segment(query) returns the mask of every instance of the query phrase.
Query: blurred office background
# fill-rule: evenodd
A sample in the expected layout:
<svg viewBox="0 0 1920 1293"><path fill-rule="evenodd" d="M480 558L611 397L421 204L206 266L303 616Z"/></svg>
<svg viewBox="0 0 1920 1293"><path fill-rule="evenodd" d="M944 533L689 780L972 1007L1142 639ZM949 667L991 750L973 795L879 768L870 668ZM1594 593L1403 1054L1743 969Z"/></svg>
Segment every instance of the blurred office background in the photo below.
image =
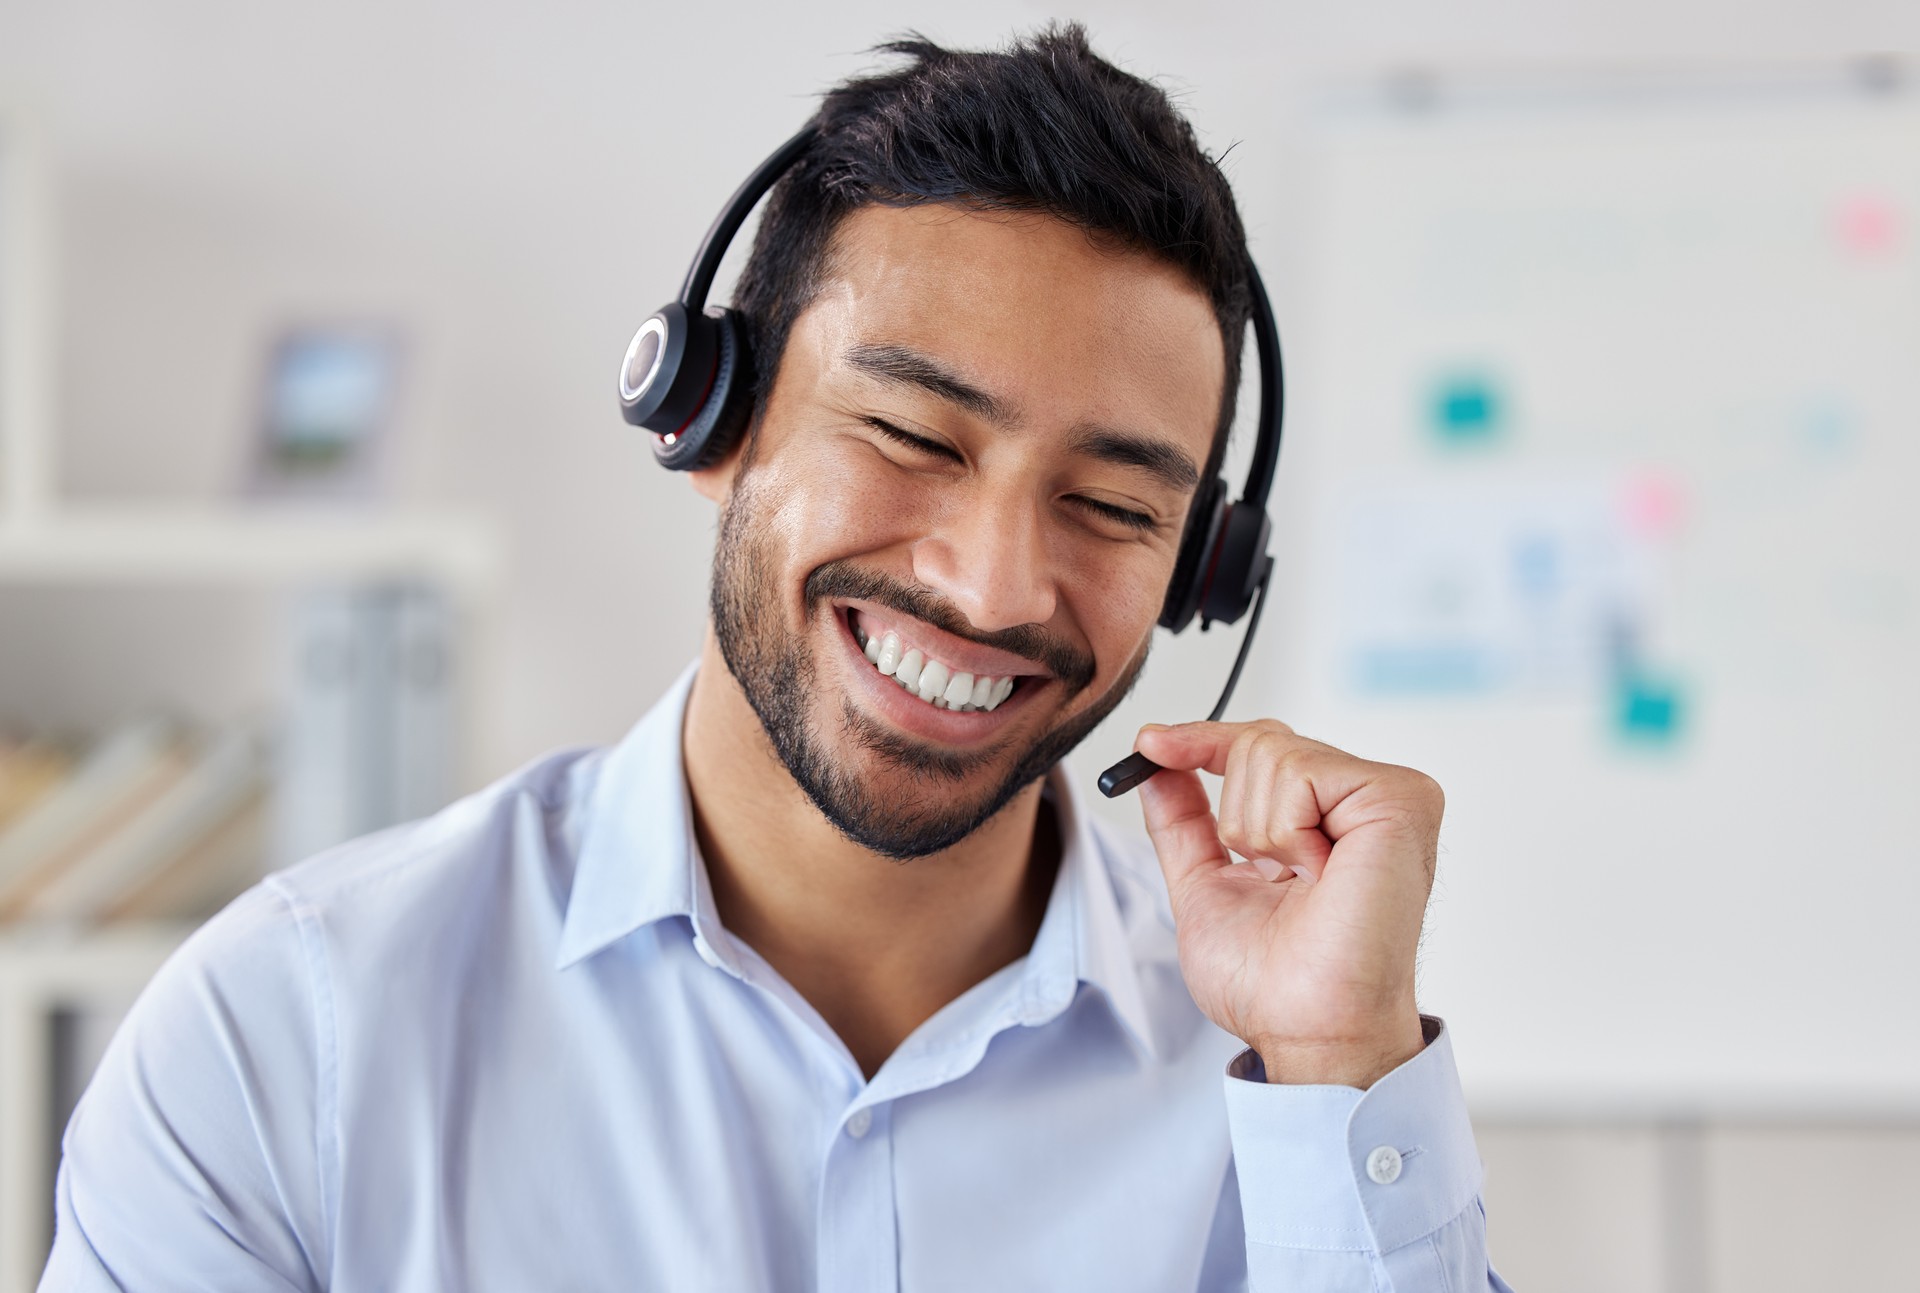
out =
<svg viewBox="0 0 1920 1293"><path fill-rule="evenodd" d="M1289 419L1275 506L1281 580L1236 713L1269 712L1358 753L1433 771L1451 804L1422 966L1423 1006L1449 1018L1481 1139L1494 1261L1519 1289L1697 1291L1920 1287L1901 1242L1920 1199L1920 942L1911 935L1920 854L1905 810L1920 775L1920 522L1904 499L1920 464L1920 10L1896 0L1139 4L558 5L9 2L0 30L0 1293L29 1286L46 1241L56 1129L119 1011L184 930L262 868L446 802L555 747L616 740L695 653L702 627L712 514L617 417L612 373L632 327L669 296L725 194L878 39L912 26L948 43L986 44L1055 16L1086 19L1102 53L1170 84L1233 178L1288 343ZM1125 749L1134 724L1204 712L1236 644L1222 633L1161 642L1141 689L1077 758L1084 773Z"/></svg>

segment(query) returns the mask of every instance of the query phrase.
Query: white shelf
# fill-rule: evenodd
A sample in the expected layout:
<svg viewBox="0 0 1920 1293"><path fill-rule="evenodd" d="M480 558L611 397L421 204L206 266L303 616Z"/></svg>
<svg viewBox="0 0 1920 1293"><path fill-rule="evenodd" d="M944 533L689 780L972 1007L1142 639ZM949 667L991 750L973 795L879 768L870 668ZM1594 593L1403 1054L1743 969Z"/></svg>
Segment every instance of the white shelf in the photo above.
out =
<svg viewBox="0 0 1920 1293"><path fill-rule="evenodd" d="M46 1132L45 1113L52 1098L50 1040L46 1011L53 1005L97 999L123 999L138 991L191 930L176 924L134 924L81 932L0 928L0 1131L6 1134L6 1152L0 1155L0 1291L31 1290L44 1260L41 1232L50 1201L40 1148L32 1137Z"/></svg>
<svg viewBox="0 0 1920 1293"><path fill-rule="evenodd" d="M58 419L53 390L57 254L47 159L38 128L23 112L0 110L0 588L219 584L278 588L407 580L432 583L463 603L462 653L468 655L501 577L503 558L499 529L483 516L458 510L387 506L371 501L230 500L212 503L78 502L57 495ZM49 1200L41 1143L53 1094L48 1011L64 1001L125 1000L137 991L190 931L191 926L143 924L79 931L0 927L0 1293L23 1293L34 1286L43 1257L40 1240ZM482 692L474 679L482 668L470 659L460 691L466 703Z"/></svg>
<svg viewBox="0 0 1920 1293"><path fill-rule="evenodd" d="M43 1004L104 994L110 996L138 991L194 928L193 924L140 922L69 931L19 926L0 926L0 982L14 998Z"/></svg>
<svg viewBox="0 0 1920 1293"><path fill-rule="evenodd" d="M51 279L57 229L42 131L29 115L17 109L0 111L0 584L254 583L275 585L411 577L423 578L475 599L495 584L501 562L497 532L481 517L456 511L389 508L356 499L328 505L298 500L234 500L210 504L82 503L58 497L57 420L52 388L57 290Z"/></svg>
<svg viewBox="0 0 1920 1293"><path fill-rule="evenodd" d="M477 516L449 511L387 514L287 505L205 507L144 504L87 505L64 503L16 518L0 516L0 584L227 582L275 584L411 576L429 577L471 594L494 584L500 568L499 542L492 528Z"/></svg>

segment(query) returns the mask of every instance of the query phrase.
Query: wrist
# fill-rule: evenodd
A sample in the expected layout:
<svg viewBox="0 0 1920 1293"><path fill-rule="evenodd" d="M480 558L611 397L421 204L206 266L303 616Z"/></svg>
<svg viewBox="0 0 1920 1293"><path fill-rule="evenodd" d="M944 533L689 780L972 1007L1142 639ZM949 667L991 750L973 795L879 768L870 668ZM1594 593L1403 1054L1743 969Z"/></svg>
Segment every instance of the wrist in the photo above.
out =
<svg viewBox="0 0 1920 1293"><path fill-rule="evenodd" d="M1366 1090L1382 1077L1421 1052L1425 1045L1424 1029L1417 1011L1409 1011L1406 1016L1377 1032L1342 1039L1293 1039L1267 1038L1249 1043L1261 1058L1267 1083L1291 1085L1341 1085Z"/></svg>

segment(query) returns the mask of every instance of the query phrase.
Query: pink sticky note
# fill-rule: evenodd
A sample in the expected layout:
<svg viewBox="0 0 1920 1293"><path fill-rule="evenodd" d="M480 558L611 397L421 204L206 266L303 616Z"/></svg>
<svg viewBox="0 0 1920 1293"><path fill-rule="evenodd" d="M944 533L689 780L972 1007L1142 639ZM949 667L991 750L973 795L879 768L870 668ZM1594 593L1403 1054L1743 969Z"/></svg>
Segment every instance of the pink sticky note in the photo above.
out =
<svg viewBox="0 0 1920 1293"><path fill-rule="evenodd" d="M1891 252L1899 241L1900 227L1900 212L1891 201L1874 194L1859 194L1842 201L1837 216L1837 229L1841 244L1849 252L1863 256L1879 256Z"/></svg>
<svg viewBox="0 0 1920 1293"><path fill-rule="evenodd" d="M1621 502L1624 519L1631 532L1640 537L1665 538L1677 531L1684 519L1685 497L1680 484L1669 476L1656 472L1643 472L1629 479L1624 487Z"/></svg>

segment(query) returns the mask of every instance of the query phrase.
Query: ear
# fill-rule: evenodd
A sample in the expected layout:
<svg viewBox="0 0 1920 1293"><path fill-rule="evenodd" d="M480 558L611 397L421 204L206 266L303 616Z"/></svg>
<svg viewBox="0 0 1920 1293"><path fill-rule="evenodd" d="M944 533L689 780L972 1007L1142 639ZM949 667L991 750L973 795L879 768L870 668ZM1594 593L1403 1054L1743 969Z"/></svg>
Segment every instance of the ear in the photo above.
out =
<svg viewBox="0 0 1920 1293"><path fill-rule="evenodd" d="M715 504L724 504L730 496L736 476L744 455L745 448L753 432L752 428L735 438L735 442L723 458L711 465L687 473L697 491Z"/></svg>

